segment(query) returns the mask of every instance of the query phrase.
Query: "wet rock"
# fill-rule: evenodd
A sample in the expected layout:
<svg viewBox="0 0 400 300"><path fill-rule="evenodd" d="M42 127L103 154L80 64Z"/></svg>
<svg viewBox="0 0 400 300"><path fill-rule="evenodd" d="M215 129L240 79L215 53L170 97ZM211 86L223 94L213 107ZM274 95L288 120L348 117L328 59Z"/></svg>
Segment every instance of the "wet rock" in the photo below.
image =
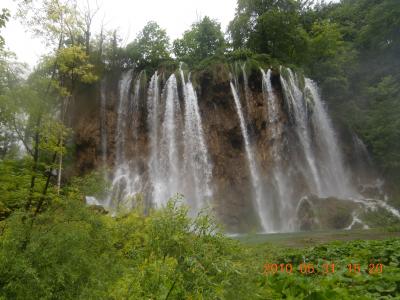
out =
<svg viewBox="0 0 400 300"><path fill-rule="evenodd" d="M314 195L309 195L311 196L303 197L300 201L297 210L297 217L298 227L302 230L319 230L342 229L349 227L353 220L353 215L357 210L361 209L361 205L349 200L340 199L332 197L324 198L320 198Z"/></svg>

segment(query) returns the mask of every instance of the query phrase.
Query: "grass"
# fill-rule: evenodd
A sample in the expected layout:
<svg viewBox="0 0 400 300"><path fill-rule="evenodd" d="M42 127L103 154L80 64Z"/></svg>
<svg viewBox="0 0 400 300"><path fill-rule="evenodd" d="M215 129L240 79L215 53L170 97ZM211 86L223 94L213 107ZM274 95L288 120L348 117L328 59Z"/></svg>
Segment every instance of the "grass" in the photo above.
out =
<svg viewBox="0 0 400 300"><path fill-rule="evenodd" d="M400 238L400 231L391 232L384 229L379 228L377 229L371 229L365 230L361 229L357 230L340 230L318 231L297 232L291 233L256 234L241 235L232 237L247 245L272 244L280 246L298 248L307 247L327 243L333 241L371 240L379 240L393 238Z"/></svg>

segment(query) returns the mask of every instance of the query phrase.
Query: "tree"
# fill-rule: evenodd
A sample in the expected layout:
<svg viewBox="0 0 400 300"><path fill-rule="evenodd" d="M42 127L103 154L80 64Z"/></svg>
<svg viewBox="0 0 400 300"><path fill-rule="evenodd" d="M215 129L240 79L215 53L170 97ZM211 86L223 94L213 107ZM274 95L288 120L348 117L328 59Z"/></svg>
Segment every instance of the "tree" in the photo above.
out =
<svg viewBox="0 0 400 300"><path fill-rule="evenodd" d="M259 22L259 18L264 14L274 10L283 14L293 15L294 14L299 15L302 10L306 10L308 1L288 0L238 0L238 2L235 17L230 23L228 28L228 32L231 40L230 41L235 49L246 47L252 33Z"/></svg>
<svg viewBox="0 0 400 300"><path fill-rule="evenodd" d="M362 46L372 49L382 50L391 49L400 49L400 2L395 0L388 0L384 1L380 1L368 11L366 17L368 21L361 30L360 39Z"/></svg>
<svg viewBox="0 0 400 300"><path fill-rule="evenodd" d="M97 77L93 72L94 66L88 62L89 58L87 53L79 46L71 46L71 47L60 49L54 59L53 65L55 66L58 71L59 81L58 83L62 97L61 106L61 121L64 125L66 121L66 117L70 105L75 102L75 89L77 83L92 83L96 81ZM63 156L63 151L59 151L58 182L57 180L58 191L60 193ZM62 147L64 140L64 134L61 132L57 143Z"/></svg>
<svg viewBox="0 0 400 300"><path fill-rule="evenodd" d="M370 146L374 155L387 173L397 174L400 169L400 108L400 88L397 82L393 76L385 76L380 82L373 86L368 88L368 96L372 99L370 108L366 111L367 117L361 131L366 141Z"/></svg>
<svg viewBox="0 0 400 300"><path fill-rule="evenodd" d="M126 49L127 55L131 61L132 64L136 66L140 69L147 67L157 68L161 62L165 61L170 59L169 46L170 48L169 39L165 30L159 27L157 23L150 21L146 25L138 35L134 41L128 45Z"/></svg>
<svg viewBox="0 0 400 300"><path fill-rule="evenodd" d="M302 28L298 14L294 12L285 12L277 9L273 9L264 13L257 18L254 28L249 37L248 46L251 50L257 53L264 53L268 54L284 63L292 63L301 65L305 60L308 49L308 36L304 29Z"/></svg>
<svg viewBox="0 0 400 300"><path fill-rule="evenodd" d="M191 29L185 32L182 38L174 41L173 46L174 53L177 58L190 64L197 63L206 58L215 55L219 50L223 53L225 42L220 24L206 16L200 21L193 24Z"/></svg>
<svg viewBox="0 0 400 300"><path fill-rule="evenodd" d="M100 10L100 6L99 6L96 1L96 5L94 9L91 9L90 3L89 0L87 0L86 3L86 7L84 8L83 17L83 24L81 24L81 28L84 34L84 41L86 53L88 56L90 53L90 39L91 41L92 29L91 31L93 21L96 15L99 11ZM103 32L103 27L102 30Z"/></svg>
<svg viewBox="0 0 400 300"><path fill-rule="evenodd" d="M48 45L55 46L56 50L67 44L72 45L76 44L81 34L81 30L83 22L82 18L77 9L77 5L76 0L42 0L38 1L28 0L19 0L18 15L22 21L33 34L42 38L46 41Z"/></svg>
<svg viewBox="0 0 400 300"><path fill-rule="evenodd" d="M8 20L10 16L10 14L8 10L4 8L3 8L1 13L0 16L0 31L1 29L1 28L5 27L6 23ZM0 52L3 49L4 45L5 42L3 37L0 34Z"/></svg>

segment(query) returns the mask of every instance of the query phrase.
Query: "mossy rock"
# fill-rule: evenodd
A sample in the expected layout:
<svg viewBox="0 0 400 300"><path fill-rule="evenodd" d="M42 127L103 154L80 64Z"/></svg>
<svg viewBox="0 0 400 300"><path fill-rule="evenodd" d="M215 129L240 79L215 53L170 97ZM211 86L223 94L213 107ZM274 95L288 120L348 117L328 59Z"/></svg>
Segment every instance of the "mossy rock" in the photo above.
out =
<svg viewBox="0 0 400 300"><path fill-rule="evenodd" d="M353 218L353 213L357 212L361 207L360 205L349 200L338 199L333 197L324 198L320 198L314 195L302 198L298 207L297 214L297 219L298 225L301 230L320 230L343 229L351 225Z"/></svg>

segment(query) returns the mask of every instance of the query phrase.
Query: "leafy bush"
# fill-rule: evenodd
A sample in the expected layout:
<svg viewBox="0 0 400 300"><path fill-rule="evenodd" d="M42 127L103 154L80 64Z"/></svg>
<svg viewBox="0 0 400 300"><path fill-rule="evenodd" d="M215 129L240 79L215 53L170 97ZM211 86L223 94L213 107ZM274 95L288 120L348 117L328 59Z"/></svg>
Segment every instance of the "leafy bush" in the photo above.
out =
<svg viewBox="0 0 400 300"><path fill-rule="evenodd" d="M108 287L118 273L119 266L116 253L110 242L108 229L100 217L92 213L78 202L72 200L63 205L54 205L49 210L33 219L24 213L16 212L6 221L0 240L0 298L11 299L102 299L106 298Z"/></svg>

